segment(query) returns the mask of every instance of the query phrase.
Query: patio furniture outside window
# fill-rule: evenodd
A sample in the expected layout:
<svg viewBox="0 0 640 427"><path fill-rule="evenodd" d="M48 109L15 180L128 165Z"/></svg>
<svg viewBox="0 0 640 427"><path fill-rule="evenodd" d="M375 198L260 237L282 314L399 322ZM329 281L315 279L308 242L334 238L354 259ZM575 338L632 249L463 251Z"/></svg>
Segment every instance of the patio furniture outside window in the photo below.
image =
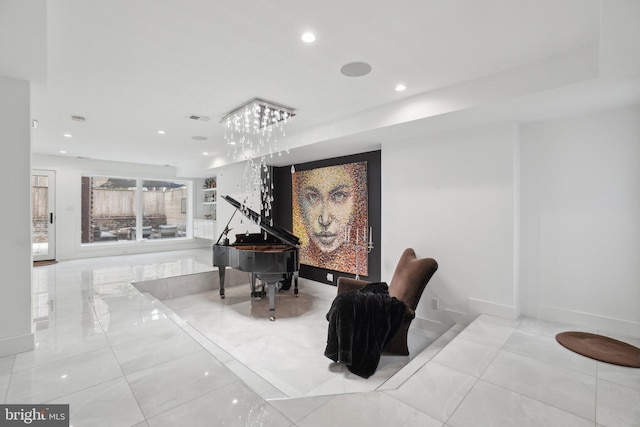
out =
<svg viewBox="0 0 640 427"><path fill-rule="evenodd" d="M82 176L82 215L81 224L82 234L81 243L86 244L98 243L103 244L160 239L176 239L186 237L187 232L178 232L178 230L186 230L187 214L183 208L183 198L187 201L187 206L191 206L189 186L191 182L178 180L159 180L94 176Z"/></svg>

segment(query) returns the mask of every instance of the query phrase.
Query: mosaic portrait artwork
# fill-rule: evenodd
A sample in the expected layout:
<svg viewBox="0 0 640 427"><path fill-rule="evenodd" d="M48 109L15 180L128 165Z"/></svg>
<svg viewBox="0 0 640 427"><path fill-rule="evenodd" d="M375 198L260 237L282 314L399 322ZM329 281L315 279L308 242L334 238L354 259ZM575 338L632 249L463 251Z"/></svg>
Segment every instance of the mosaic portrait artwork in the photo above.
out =
<svg viewBox="0 0 640 427"><path fill-rule="evenodd" d="M368 263L365 242L369 240L367 189L367 162L352 163L295 172L292 177L293 225L293 233L301 239L300 262L307 265L356 275L356 255L358 275L368 276Z"/></svg>

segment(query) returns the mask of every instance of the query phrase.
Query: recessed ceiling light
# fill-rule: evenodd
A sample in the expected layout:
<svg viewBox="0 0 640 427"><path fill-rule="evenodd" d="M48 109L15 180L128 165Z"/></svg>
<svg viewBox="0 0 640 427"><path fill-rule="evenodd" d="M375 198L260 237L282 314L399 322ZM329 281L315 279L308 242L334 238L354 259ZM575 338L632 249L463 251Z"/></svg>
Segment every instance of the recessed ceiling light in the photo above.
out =
<svg viewBox="0 0 640 427"><path fill-rule="evenodd" d="M316 36L313 33L309 32L305 32L301 37L302 41L303 41L306 43L311 43L315 41L316 40Z"/></svg>
<svg viewBox="0 0 640 427"><path fill-rule="evenodd" d="M236 142L235 141L231 141L230 140L229 145L236 145Z"/></svg>
<svg viewBox="0 0 640 427"><path fill-rule="evenodd" d="M158 130L157 133L162 135L166 134L166 131L162 130Z"/></svg>
<svg viewBox="0 0 640 427"><path fill-rule="evenodd" d="M60 150L61 155L62 154L66 154L68 152L64 150Z"/></svg>
<svg viewBox="0 0 640 427"><path fill-rule="evenodd" d="M66 132L63 136L67 138L72 138L72 134L67 133Z"/></svg>
<svg viewBox="0 0 640 427"><path fill-rule="evenodd" d="M401 92L405 90L406 90L406 86L403 84L398 84L395 88L396 91Z"/></svg>
<svg viewBox="0 0 640 427"><path fill-rule="evenodd" d="M202 154L206 156L210 153L207 152L203 152Z"/></svg>

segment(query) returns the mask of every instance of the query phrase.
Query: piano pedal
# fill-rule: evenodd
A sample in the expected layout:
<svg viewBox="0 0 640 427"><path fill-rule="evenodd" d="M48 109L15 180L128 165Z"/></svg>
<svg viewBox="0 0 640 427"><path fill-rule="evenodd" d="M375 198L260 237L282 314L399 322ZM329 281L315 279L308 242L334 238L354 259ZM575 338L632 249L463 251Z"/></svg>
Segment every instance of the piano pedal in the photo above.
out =
<svg viewBox="0 0 640 427"><path fill-rule="evenodd" d="M263 283L259 283L261 284L256 284L255 290L252 294L251 297L256 300L260 300L266 296L266 291L265 287Z"/></svg>

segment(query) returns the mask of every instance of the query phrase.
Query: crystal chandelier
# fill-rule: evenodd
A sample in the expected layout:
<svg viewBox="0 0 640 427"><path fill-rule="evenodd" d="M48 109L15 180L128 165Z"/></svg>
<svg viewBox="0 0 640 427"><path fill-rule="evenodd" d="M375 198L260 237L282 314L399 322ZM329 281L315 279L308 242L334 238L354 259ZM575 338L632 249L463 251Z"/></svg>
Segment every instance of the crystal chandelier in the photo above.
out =
<svg viewBox="0 0 640 427"><path fill-rule="evenodd" d="M228 146L229 156L235 160L239 159L246 160L245 179L245 188L250 208L256 198L248 196L259 192L261 202L260 209L265 216L270 217L273 198L273 177L267 162L275 153L279 156L284 152L289 153L288 147L279 147L279 138L286 136L286 127L295 115L293 109L263 99L255 98L222 116L221 122L225 130L225 140Z"/></svg>

